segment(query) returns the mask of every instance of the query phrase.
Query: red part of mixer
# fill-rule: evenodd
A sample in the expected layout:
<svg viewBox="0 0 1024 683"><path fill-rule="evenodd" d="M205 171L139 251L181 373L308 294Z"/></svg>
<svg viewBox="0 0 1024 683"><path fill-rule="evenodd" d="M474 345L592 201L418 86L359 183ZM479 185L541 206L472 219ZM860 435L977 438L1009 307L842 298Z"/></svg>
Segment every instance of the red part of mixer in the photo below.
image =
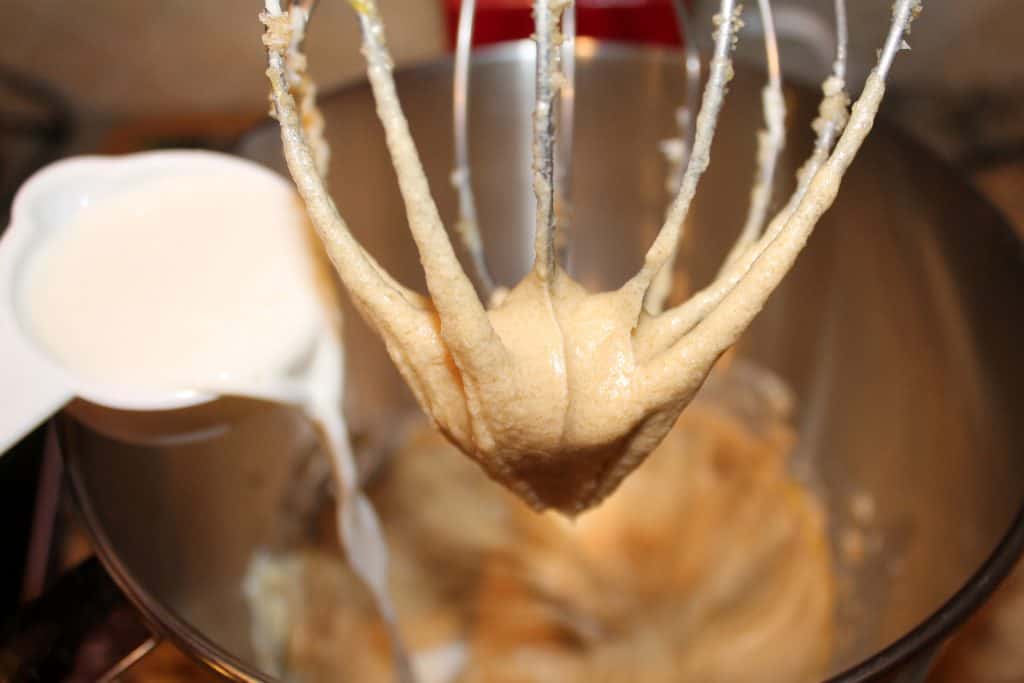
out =
<svg viewBox="0 0 1024 683"><path fill-rule="evenodd" d="M680 45L680 40L672 0L576 0L578 34L608 40L674 45ZM533 29L530 0L477 0L476 16L472 44L476 46L529 37ZM450 48L454 48L456 30L461 0L444 0Z"/></svg>

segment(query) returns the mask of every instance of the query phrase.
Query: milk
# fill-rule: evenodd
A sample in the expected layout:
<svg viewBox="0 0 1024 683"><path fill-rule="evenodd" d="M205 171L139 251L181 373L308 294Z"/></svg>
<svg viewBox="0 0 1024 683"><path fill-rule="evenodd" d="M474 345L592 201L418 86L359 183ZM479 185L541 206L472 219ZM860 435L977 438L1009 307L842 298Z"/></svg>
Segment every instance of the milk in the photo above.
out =
<svg viewBox="0 0 1024 683"><path fill-rule="evenodd" d="M315 288L316 262L309 248L302 210L288 185L271 175L238 177L228 172L166 177L84 206L70 222L40 246L28 263L21 299L31 330L58 361L86 380L157 390L211 389L218 385L270 380L292 364L297 349L309 348L318 332L333 315Z"/></svg>
<svg viewBox="0 0 1024 683"><path fill-rule="evenodd" d="M397 631L397 619L387 586L388 554L376 513L358 486L357 471L341 409L344 383L344 360L337 303L314 247L302 205L289 184L270 172L248 167L244 174L220 161L201 171L157 176L95 200L84 195L77 210L29 255L16 303L34 341L81 383L111 386L126 394L243 395L294 404L319 426L339 487L338 527L350 564L372 593L393 637L398 669L407 678L409 663Z"/></svg>

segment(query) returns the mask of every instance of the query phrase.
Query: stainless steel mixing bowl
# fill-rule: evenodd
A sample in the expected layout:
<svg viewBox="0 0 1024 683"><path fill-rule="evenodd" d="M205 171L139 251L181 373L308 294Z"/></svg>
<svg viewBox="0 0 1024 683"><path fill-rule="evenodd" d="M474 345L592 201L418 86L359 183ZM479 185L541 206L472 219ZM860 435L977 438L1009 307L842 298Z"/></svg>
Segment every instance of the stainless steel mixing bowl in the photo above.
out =
<svg viewBox="0 0 1024 683"><path fill-rule="evenodd" d="M799 396L797 463L812 469L827 497L835 536L850 524L849 496L864 491L874 497L883 548L849 573L841 607L842 640L830 673L841 681L918 680L936 645L980 604L1016 559L1024 533L1018 514L1024 497L1024 424L1021 420L1024 367L1018 348L1024 326L1024 259L1021 245L998 215L945 169L886 126L879 124L795 268L742 342L743 353L781 374ZM158 628L193 654L238 679L258 678L249 641L249 618L241 593L242 576L253 550L275 541L295 470L309 453L312 432L288 410L264 406L221 439L163 450L117 444L70 423L64 430L64 445L74 487L104 563L131 598ZM665 204L664 169L656 144L673 132L672 114L684 88L677 54L579 42L572 265L577 277L592 287L616 287L637 267L661 220ZM532 47L524 42L489 50L473 63L471 140L478 204L491 266L500 282L513 283L529 265L532 229L528 116L532 100ZM403 281L422 288L422 277L367 86L359 83L327 97L323 107L334 152L330 186L337 204L366 248ZM706 177L698 193L681 263L694 284L708 281L741 223L753 174L754 130L759 124L759 78L741 73L732 85ZM450 63L439 62L398 72L399 89L444 217L455 217L455 196L451 188ZM355 430L371 440L415 407L378 340L346 306L350 377L349 410ZM779 178L787 180L809 149L816 98L812 93L789 91L789 146ZM276 127L269 125L245 137L240 153L283 170Z"/></svg>

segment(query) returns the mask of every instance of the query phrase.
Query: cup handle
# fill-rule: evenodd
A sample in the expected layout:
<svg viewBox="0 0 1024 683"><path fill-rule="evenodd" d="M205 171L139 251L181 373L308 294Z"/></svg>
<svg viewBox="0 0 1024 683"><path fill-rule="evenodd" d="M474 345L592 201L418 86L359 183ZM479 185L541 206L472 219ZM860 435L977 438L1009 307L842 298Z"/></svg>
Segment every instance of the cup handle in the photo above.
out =
<svg viewBox="0 0 1024 683"><path fill-rule="evenodd" d="M0 457L16 443L58 410L73 397L74 392L61 372L47 362L25 337L16 318L13 288L11 282L14 276L14 258L12 245L0 242Z"/></svg>

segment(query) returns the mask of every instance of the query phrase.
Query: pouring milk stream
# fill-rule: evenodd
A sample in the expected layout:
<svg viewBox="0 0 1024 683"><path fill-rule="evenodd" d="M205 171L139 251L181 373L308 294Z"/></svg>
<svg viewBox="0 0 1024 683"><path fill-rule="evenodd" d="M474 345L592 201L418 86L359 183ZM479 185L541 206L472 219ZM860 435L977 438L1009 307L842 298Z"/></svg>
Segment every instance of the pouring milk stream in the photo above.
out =
<svg viewBox="0 0 1024 683"><path fill-rule="evenodd" d="M34 175L21 189L12 207L12 223L0 242L0 417L0 453L70 401L69 410L87 415L90 427L115 435L159 411L135 437L157 442L205 435L218 430L216 405L220 396L240 396L296 405L319 426L339 489L338 525L349 561L373 595L393 638L399 670L409 671L387 585L388 557L377 516L358 486L358 476L342 412L344 355L340 332L340 311L310 235L303 208L290 183L259 165L215 153L174 151L115 158L87 157L59 162ZM173 416L190 411L201 415L188 421L192 431L183 434Z"/></svg>

